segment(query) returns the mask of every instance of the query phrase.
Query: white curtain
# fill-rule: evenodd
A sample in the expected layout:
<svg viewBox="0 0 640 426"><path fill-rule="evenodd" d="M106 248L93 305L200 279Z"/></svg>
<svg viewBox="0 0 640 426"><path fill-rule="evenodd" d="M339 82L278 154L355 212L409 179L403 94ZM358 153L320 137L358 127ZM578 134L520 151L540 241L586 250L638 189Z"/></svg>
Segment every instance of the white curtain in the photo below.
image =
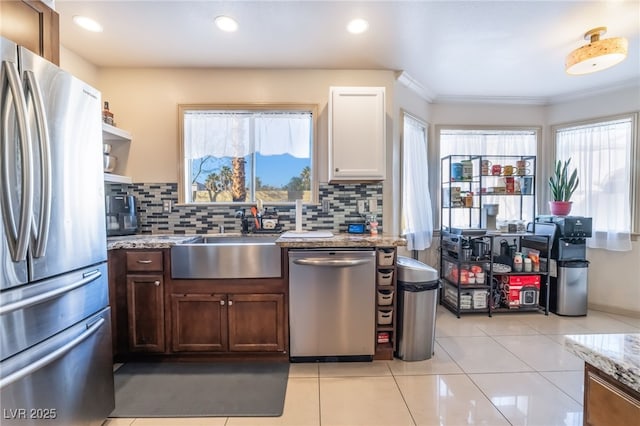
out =
<svg viewBox="0 0 640 426"><path fill-rule="evenodd" d="M440 133L440 154L441 158L451 155L516 156L536 156L537 150L537 133L532 130L513 130L485 129L471 130L443 129ZM533 209L533 203L527 202L520 207L518 198L512 197L484 195L482 204L498 204L498 220L506 220L519 219L521 207L523 218L533 219L536 214ZM468 222L467 212L455 208L452 214L452 227ZM537 172L532 169L532 173Z"/></svg>
<svg viewBox="0 0 640 426"><path fill-rule="evenodd" d="M185 159L197 159L209 155L220 158L225 157L242 157L256 152L262 155L275 155L288 154L298 158L310 158L310 137L312 124L311 113L230 112L202 111L189 111L184 114Z"/></svg>
<svg viewBox="0 0 640 426"><path fill-rule="evenodd" d="M593 225L593 237L587 240L587 247L600 248L617 251L631 251L631 206L630 199L632 144L632 119L626 119L575 127L559 129L556 134L556 158L563 161L571 157L571 166L577 169L580 183L572 198L572 206L571 215L592 217Z"/></svg>
<svg viewBox="0 0 640 426"><path fill-rule="evenodd" d="M512 130L442 130L440 134L440 156L443 157L450 155L483 155L487 156L496 155L506 155L521 156L525 155L535 156L537 152L537 139L536 132L528 130L524 131Z"/></svg>
<svg viewBox="0 0 640 426"><path fill-rule="evenodd" d="M427 137L426 126L422 123L405 114L403 132L403 173L402 178L403 234L407 240L409 250L423 250L430 247L433 234L433 220L431 199L428 182Z"/></svg>

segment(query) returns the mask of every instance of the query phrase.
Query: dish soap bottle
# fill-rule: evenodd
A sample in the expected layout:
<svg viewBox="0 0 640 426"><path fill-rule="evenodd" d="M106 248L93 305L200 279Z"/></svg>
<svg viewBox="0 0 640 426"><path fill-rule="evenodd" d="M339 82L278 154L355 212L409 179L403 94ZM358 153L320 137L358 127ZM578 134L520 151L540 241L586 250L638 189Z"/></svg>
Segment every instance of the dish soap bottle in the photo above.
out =
<svg viewBox="0 0 640 426"><path fill-rule="evenodd" d="M370 233L373 237L378 235L378 224L377 220L376 215L369 215L368 219L370 227Z"/></svg>

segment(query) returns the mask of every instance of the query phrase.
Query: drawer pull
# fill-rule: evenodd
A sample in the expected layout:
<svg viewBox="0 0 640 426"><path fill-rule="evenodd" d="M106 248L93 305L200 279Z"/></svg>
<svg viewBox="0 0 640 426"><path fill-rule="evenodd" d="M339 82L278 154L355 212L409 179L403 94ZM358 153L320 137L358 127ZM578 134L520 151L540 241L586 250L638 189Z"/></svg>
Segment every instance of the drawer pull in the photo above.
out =
<svg viewBox="0 0 640 426"><path fill-rule="evenodd" d="M137 263L142 264L151 264L152 262L152 260L137 260Z"/></svg>
<svg viewBox="0 0 640 426"><path fill-rule="evenodd" d="M152 283L156 286L159 286L160 285L160 281L157 280Z"/></svg>
<svg viewBox="0 0 640 426"><path fill-rule="evenodd" d="M232 306L233 305L233 301L231 300L229 300L229 306Z"/></svg>
<svg viewBox="0 0 640 426"><path fill-rule="evenodd" d="M224 306L225 305L225 301L224 300L220 300L220 305Z"/></svg>

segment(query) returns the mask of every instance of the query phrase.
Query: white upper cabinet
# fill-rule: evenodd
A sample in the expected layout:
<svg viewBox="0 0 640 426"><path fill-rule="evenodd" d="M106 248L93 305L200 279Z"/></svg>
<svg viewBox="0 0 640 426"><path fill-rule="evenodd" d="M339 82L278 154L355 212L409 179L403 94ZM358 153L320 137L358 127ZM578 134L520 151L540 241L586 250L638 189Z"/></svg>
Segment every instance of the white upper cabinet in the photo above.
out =
<svg viewBox="0 0 640 426"><path fill-rule="evenodd" d="M329 181L377 181L385 179L386 134L385 125L385 87L331 87L329 99L329 153L328 157L329 169Z"/></svg>

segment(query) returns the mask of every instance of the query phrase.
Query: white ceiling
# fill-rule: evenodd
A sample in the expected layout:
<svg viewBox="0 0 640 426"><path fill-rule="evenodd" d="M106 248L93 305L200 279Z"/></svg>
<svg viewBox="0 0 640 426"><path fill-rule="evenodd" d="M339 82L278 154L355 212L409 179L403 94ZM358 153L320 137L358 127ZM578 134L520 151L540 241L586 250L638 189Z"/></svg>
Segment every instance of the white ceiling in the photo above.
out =
<svg viewBox="0 0 640 426"><path fill-rule="evenodd" d="M60 15L60 41L63 46L100 67L183 67L337 69L388 69L405 72L415 81L426 98L435 101L459 99L516 101L528 103L541 103L617 87L637 86L640 81L640 0L580 1L312 1L167 1L163 0L113 1L56 0L55 7ZM624 36L629 40L629 57L621 64L598 73L582 76L568 76L564 71L564 58L570 51L584 44L583 33L598 26L608 26L606 37ZM103 33L88 33L71 23L76 13L92 17L104 25ZM241 26L236 33L223 33L214 26L213 19L222 14L233 16ZM345 29L347 22L356 16L370 21L369 31L360 35L351 35Z"/></svg>

